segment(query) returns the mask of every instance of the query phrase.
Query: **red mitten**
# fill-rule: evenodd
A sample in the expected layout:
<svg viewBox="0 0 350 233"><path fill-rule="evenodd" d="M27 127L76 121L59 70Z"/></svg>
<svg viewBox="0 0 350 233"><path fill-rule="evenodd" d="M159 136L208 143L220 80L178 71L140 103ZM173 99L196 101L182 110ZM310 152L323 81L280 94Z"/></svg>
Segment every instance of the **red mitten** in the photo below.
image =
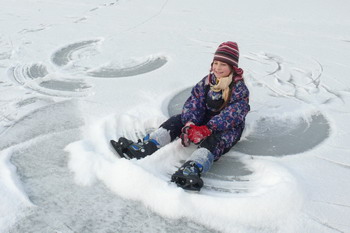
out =
<svg viewBox="0 0 350 233"><path fill-rule="evenodd" d="M211 130L205 125L202 126L190 125L190 127L188 130L188 136L189 140L193 142L194 144L198 144L201 142L207 137L211 135Z"/></svg>

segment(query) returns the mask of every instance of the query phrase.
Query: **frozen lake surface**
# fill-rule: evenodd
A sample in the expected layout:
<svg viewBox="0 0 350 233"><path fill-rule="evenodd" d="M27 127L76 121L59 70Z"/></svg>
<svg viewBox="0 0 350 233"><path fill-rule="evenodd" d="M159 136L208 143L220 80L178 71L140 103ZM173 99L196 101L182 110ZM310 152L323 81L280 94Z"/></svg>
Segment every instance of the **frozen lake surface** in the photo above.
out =
<svg viewBox="0 0 350 233"><path fill-rule="evenodd" d="M345 1L260 1L250 2L180 1L154 0L146 3L140 0L99 1L95 0L77 1L4 1L0 14L0 232L213 232L274 233L316 232L321 233L350 232L350 184L349 134L350 66L350 30L349 2ZM109 140L124 136L135 141L155 129L170 116L179 113L193 86L208 73L214 52L220 43L227 40L237 41L240 48L240 63L250 94L251 111L246 120L246 127L240 142L219 160L203 178L205 184L200 193L186 192L170 182L170 176L193 151L195 146L184 148L178 140L169 144L151 156L139 161L120 159L110 147Z"/></svg>

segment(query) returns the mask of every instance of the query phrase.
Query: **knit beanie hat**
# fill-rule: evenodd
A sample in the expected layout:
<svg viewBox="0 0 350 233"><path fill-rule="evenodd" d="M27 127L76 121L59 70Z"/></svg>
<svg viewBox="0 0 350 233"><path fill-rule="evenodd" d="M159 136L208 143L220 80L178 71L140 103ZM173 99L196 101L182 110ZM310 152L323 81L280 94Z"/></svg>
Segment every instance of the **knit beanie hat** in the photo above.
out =
<svg viewBox="0 0 350 233"><path fill-rule="evenodd" d="M236 67L238 68L239 55L239 51L238 46L236 42L227 41L220 44L216 51L214 55L214 59L212 60L217 60L223 62L224 62L232 66L233 68Z"/></svg>

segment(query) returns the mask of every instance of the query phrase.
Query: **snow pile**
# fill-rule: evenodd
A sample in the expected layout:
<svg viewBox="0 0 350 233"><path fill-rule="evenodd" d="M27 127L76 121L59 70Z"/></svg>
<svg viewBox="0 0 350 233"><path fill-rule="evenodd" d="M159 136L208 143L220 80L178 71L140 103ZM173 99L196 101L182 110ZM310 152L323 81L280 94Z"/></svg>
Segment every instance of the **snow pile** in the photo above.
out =
<svg viewBox="0 0 350 233"><path fill-rule="evenodd" d="M300 213L303 201L303 193L293 175L282 164L264 159L257 159L246 161L248 168L254 172L247 177L247 193L227 193L205 189L198 193L186 192L170 182L170 176L180 164L195 148L183 148L180 142L176 141L159 150L153 155L142 160L127 160L119 158L109 145L109 139L128 133L128 138L141 138L148 130L156 128L164 117L157 117L157 110L152 111L148 107L149 117L139 108L142 115L133 114L113 115L92 126L85 135L86 139L72 143L65 148L70 152L70 159L69 166L75 175L76 182L81 185L91 185L100 180L118 195L127 199L141 201L145 206L162 215L171 218L179 218L186 217L214 229L219 229L226 232L238 231L250 228L255 230L262 228L266 230L283 229L287 232L295 232L298 225L296 221L297 217Z"/></svg>

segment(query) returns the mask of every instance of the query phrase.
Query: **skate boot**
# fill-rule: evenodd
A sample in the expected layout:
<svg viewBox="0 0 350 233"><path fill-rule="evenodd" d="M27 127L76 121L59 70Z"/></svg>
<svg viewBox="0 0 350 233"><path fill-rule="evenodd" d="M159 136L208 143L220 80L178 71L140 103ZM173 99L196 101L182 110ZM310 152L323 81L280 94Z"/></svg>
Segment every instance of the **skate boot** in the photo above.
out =
<svg viewBox="0 0 350 233"><path fill-rule="evenodd" d="M203 181L200 177L200 173L201 173L200 169L194 161L188 161L182 165L172 176L171 178L171 182L176 182L177 186L182 188L186 190L196 191L200 191L200 190L203 186Z"/></svg>
<svg viewBox="0 0 350 233"><path fill-rule="evenodd" d="M147 136L141 142L140 138L137 143L134 142L125 138L126 137L120 137L118 141L110 140L111 144L113 147L121 157L123 157L127 159L134 159L132 158L141 159L152 154L156 151L158 150L158 145L159 145L156 140L152 139L149 138L149 135L145 135Z"/></svg>

